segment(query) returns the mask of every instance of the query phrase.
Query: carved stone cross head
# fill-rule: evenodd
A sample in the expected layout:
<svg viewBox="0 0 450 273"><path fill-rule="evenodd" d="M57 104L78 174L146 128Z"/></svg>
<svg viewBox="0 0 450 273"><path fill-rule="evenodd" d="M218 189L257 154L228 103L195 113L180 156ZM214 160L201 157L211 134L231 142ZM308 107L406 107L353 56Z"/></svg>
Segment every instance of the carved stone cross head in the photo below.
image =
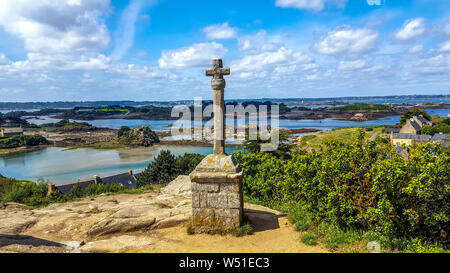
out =
<svg viewBox="0 0 450 273"><path fill-rule="evenodd" d="M206 69L206 76L211 76L215 77L212 79L223 79L223 76L226 75L230 75L230 69L229 67L223 68L222 59L213 59L213 68Z"/></svg>

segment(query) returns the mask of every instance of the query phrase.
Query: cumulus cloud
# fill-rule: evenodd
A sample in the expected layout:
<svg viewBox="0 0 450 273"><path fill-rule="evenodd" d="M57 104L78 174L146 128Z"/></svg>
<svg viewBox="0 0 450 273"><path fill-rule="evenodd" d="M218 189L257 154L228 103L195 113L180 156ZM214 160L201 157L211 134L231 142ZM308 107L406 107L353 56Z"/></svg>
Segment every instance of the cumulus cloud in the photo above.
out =
<svg viewBox="0 0 450 273"><path fill-rule="evenodd" d="M312 63L312 58L300 51L293 51L284 47L280 47L277 51L267 52L251 55L247 55L240 59L233 61L230 66L233 72L236 72L238 77L243 78L252 78L265 77L273 73L281 76L289 74L293 74L299 71L306 71L316 69L317 65Z"/></svg>
<svg viewBox="0 0 450 273"><path fill-rule="evenodd" d="M422 45L418 44L420 45L416 45L410 48L408 52L412 54L418 53L423 51L424 48L423 45Z"/></svg>
<svg viewBox="0 0 450 273"><path fill-rule="evenodd" d="M303 10L321 11L325 8L325 4L330 4L338 7L339 8L344 8L346 4L347 0L276 0L275 4L277 7L286 8L293 8Z"/></svg>
<svg viewBox="0 0 450 273"><path fill-rule="evenodd" d="M179 69L184 68L205 66L210 65L212 59L216 58L220 58L227 54L228 50L221 44L214 42L210 43L202 43L196 44L178 49L170 50L163 50L158 62L160 67L166 69Z"/></svg>
<svg viewBox="0 0 450 273"><path fill-rule="evenodd" d="M5 65L10 63L10 62L6 57L4 54L0 53L0 65Z"/></svg>
<svg viewBox="0 0 450 273"><path fill-rule="evenodd" d="M282 45L279 37L275 36L268 36L266 30L261 30L255 34L243 36L238 39L238 46L239 50L253 53L257 53L271 51L275 51L279 49Z"/></svg>
<svg viewBox="0 0 450 273"><path fill-rule="evenodd" d="M441 54L434 56L418 60L414 65L412 65L413 69L416 73L425 74L442 74L449 75L450 73L450 55L448 54L441 53Z"/></svg>
<svg viewBox="0 0 450 273"><path fill-rule="evenodd" d="M363 68L366 66L366 62L364 60L360 59L359 60L351 61L342 61L339 63L338 70L342 70L346 71L353 70L358 70Z"/></svg>
<svg viewBox="0 0 450 273"><path fill-rule="evenodd" d="M323 10L325 0L276 0L275 4L277 7L288 8L304 9L308 10L319 11Z"/></svg>
<svg viewBox="0 0 450 273"><path fill-rule="evenodd" d="M348 26L341 26L334 30L321 37L314 45L314 49L319 53L327 55L356 55L370 51L374 49L379 35L376 31L367 28L363 28L353 29Z"/></svg>
<svg viewBox="0 0 450 273"><path fill-rule="evenodd" d="M45 1L23 0L4 0L0 2L0 25L7 32L24 40L25 49L29 51L40 52L63 52L94 51L103 49L108 45L110 40L109 33L105 25L100 18L103 14L109 12L109 0L101 0L79 1L72 0L68 1Z"/></svg>
<svg viewBox="0 0 450 273"><path fill-rule="evenodd" d="M384 69L385 68L381 65L374 65L372 66L361 70L364 72L368 72L370 73L380 71Z"/></svg>
<svg viewBox="0 0 450 273"><path fill-rule="evenodd" d="M227 23L211 25L206 27L202 30L205 34L208 40L209 39L228 39L235 38L237 35L237 28L230 27L228 23L226 22Z"/></svg>
<svg viewBox="0 0 450 273"><path fill-rule="evenodd" d="M444 42L443 44L441 44L438 50L440 52L450 52L450 41L446 41L448 42ZM1 61L1 57L0 59Z"/></svg>
<svg viewBox="0 0 450 273"><path fill-rule="evenodd" d="M416 19L412 19L405 21L402 28L395 34L396 39L397 39L401 41L407 41L418 37L424 34L426 30L425 23L425 19L423 18L414 18Z"/></svg>
<svg viewBox="0 0 450 273"><path fill-rule="evenodd" d="M119 27L114 35L115 41L115 45L113 50L111 54L111 59L116 60L120 60L127 52L132 46L134 41L135 27L136 22L139 18L141 10L147 5L151 4L154 0L132 0L128 6L124 10L121 15L119 23Z"/></svg>

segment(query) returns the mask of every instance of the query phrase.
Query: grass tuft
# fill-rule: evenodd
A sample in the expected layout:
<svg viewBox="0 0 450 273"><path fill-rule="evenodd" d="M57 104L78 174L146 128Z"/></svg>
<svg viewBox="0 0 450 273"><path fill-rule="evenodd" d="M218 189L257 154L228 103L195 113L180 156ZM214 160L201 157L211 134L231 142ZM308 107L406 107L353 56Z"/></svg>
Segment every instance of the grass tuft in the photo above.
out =
<svg viewBox="0 0 450 273"><path fill-rule="evenodd" d="M246 235L250 235L254 233L254 230L252 226L248 223L247 223L242 226L237 228L235 228L231 230L230 231L231 234L237 237L241 237Z"/></svg>
<svg viewBox="0 0 450 273"><path fill-rule="evenodd" d="M312 245L317 245L318 240L318 236L312 233L306 233L301 236L301 242L307 245L314 246Z"/></svg>

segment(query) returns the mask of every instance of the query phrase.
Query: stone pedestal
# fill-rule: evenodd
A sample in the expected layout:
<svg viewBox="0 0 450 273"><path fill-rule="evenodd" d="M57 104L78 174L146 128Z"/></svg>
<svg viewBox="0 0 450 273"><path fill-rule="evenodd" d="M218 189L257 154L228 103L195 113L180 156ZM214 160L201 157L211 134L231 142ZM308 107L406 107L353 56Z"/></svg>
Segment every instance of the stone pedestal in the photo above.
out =
<svg viewBox="0 0 450 273"><path fill-rule="evenodd" d="M192 191L193 225L196 232L225 232L242 225L243 221L243 200L242 181L243 169L232 156L228 156L224 154L212 154L203 159L202 161L190 175Z"/></svg>

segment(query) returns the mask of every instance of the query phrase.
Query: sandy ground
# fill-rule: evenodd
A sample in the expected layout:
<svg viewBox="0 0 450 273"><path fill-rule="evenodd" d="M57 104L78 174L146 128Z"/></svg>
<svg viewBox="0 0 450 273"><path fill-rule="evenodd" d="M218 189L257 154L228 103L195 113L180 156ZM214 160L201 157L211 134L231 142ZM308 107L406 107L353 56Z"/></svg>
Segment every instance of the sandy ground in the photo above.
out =
<svg viewBox="0 0 450 273"><path fill-rule="evenodd" d="M130 252L173 253L184 252L191 253L213 253L217 252L222 253L319 253L328 252L323 246L309 246L305 245L300 242L300 233L294 231L293 226L288 223L287 218L283 217L279 219L280 227L267 230L258 231L253 234L242 237L235 237L231 235L221 236L223 235L209 235L205 234L195 235L187 235L185 227L176 227L161 230L148 237L155 238L150 244L139 249L130 250Z"/></svg>

